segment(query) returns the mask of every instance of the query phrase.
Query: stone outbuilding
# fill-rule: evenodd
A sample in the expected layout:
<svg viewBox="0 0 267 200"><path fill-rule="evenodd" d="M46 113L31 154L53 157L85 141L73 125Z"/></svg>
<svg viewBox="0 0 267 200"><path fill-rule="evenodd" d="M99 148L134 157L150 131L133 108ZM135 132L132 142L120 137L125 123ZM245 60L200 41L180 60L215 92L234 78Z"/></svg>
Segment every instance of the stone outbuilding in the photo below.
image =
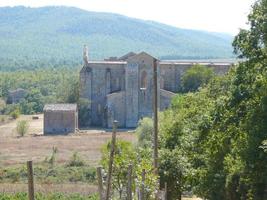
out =
<svg viewBox="0 0 267 200"><path fill-rule="evenodd" d="M25 89L19 88L15 90L11 90L8 92L8 96L7 103L10 104L14 104L18 103L23 99L26 97L27 93L27 91Z"/></svg>
<svg viewBox="0 0 267 200"><path fill-rule="evenodd" d="M78 127L78 117L77 104L48 104L46 105L45 105L43 110L44 112L44 134L60 134L75 133L75 132Z"/></svg>

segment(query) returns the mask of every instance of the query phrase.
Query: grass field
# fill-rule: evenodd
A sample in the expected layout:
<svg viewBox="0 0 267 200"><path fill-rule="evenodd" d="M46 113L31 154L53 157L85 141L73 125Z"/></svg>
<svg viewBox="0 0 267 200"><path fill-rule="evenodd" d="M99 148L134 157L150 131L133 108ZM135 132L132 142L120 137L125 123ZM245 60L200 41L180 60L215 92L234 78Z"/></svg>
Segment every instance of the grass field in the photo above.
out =
<svg viewBox="0 0 267 200"><path fill-rule="evenodd" d="M79 152L79 154L91 169L98 166L101 155L101 148L107 141L111 139L111 132L109 131L95 129L93 130L83 130L75 134L67 135L54 135L45 136L42 134L43 130L43 115L38 115L39 119L35 120L30 116L22 116L16 120L6 120L6 122L0 124L0 169L11 169L12 173L13 168L17 169L26 165L26 161L33 160L34 166L42 165L42 163L47 157L51 156L53 147L57 147L58 151L56 158L56 165L60 166L64 169L64 164L69 161L74 152ZM47 183L46 181L40 182L38 180L35 182L36 192L40 192L45 194L49 193L60 192L66 194L78 193L82 195L88 195L97 192L97 188L94 183L86 182L67 182L67 181L60 183L56 182ZM0 193L4 192L8 193L27 192L27 186L25 180L14 182L1 182L1 176L0 179ZM23 137L19 137L16 133L16 123L21 120L27 120L29 123L29 131L27 135ZM121 139L133 142L137 141L136 136L132 133L125 131L118 131L118 138ZM183 198L183 200L201 200L198 198Z"/></svg>

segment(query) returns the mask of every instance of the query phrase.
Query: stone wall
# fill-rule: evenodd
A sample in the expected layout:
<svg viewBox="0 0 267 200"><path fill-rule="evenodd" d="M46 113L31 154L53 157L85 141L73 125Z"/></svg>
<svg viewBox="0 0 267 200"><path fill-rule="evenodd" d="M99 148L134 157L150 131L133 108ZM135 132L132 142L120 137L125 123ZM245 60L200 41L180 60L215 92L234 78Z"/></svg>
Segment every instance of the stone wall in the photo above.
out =
<svg viewBox="0 0 267 200"><path fill-rule="evenodd" d="M161 111L166 110L170 106L172 98L175 96L175 93L173 93L169 91L162 89L160 89L160 109Z"/></svg>
<svg viewBox="0 0 267 200"><path fill-rule="evenodd" d="M106 98L107 95L114 92L118 92L125 89L125 62L103 62L91 61L85 66L83 68L80 73L80 83L81 97L86 98L90 100L90 119L88 119L88 123L93 126L106 126L107 123L106 110L105 111L107 105Z"/></svg>
<svg viewBox="0 0 267 200"><path fill-rule="evenodd" d="M56 134L75 133L77 126L77 121L78 119L77 112L69 111L45 111L44 114L44 134Z"/></svg>
<svg viewBox="0 0 267 200"><path fill-rule="evenodd" d="M126 117L125 100L125 91L121 91L123 92L114 93L107 95L107 105L106 110L107 108L106 114L107 112L107 119L106 117L107 122L107 126L108 128L112 128L113 121L116 120L118 121L118 127L125 127L126 125L126 120L125 122Z"/></svg>

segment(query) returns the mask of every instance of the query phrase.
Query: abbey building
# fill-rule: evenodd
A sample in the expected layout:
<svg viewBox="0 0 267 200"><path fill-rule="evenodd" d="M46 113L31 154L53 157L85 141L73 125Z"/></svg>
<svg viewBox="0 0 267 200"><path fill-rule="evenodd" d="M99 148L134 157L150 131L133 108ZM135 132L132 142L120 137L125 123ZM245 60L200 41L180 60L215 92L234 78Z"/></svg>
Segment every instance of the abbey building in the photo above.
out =
<svg viewBox="0 0 267 200"><path fill-rule="evenodd" d="M153 66L156 62L158 70L158 109L163 110L170 106L171 99L181 88L181 78L184 72L196 63L213 68L216 74L225 74L233 63L229 62L212 62L180 61L160 61L145 52L136 54L131 52L120 58L113 57L103 61L89 61L87 47L85 47L83 56L84 60L84 65L80 72L81 97L90 100L89 116L87 126L97 126L111 128L113 120L119 121L119 127L123 127L127 128L136 127L139 119L147 116L152 117L153 113Z"/></svg>

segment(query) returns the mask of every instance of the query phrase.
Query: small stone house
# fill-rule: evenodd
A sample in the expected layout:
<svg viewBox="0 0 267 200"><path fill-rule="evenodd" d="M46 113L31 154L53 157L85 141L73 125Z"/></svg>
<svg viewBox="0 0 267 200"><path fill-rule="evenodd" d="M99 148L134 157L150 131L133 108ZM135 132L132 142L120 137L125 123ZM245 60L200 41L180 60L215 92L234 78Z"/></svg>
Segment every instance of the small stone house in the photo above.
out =
<svg viewBox="0 0 267 200"><path fill-rule="evenodd" d="M8 94L8 96L7 103L11 104L15 104L20 102L20 101L26 97L27 93L27 91L23 89L19 88L15 90L10 90Z"/></svg>
<svg viewBox="0 0 267 200"><path fill-rule="evenodd" d="M45 105L43 110L44 112L44 134L60 134L75 133L75 132L78 127L78 117L77 104L48 104L46 105Z"/></svg>

